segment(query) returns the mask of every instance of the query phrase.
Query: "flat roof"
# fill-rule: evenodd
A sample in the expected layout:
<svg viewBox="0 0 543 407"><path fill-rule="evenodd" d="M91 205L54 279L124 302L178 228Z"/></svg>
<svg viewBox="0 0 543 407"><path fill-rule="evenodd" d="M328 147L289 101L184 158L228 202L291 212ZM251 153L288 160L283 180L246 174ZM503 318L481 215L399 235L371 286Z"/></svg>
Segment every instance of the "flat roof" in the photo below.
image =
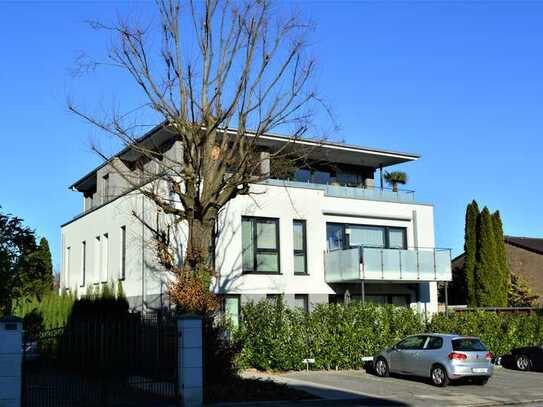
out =
<svg viewBox="0 0 543 407"><path fill-rule="evenodd" d="M295 138L284 135L268 133L259 136L259 146L274 148L278 148L290 142L294 149L309 147L313 148L308 159L313 155L316 159L339 163L366 166L375 168L388 166L416 160L420 158L419 154L401 152L360 146L349 144L304 138ZM167 141L172 136L166 131L164 121L150 130L142 136L134 140L134 144L147 143L154 143L158 146ZM131 146L127 146L69 186L69 189L78 190L90 180L96 172L107 164L112 158L128 156L132 153ZM246 131L246 137L254 137L255 131ZM227 129L226 133L234 134L236 129Z"/></svg>

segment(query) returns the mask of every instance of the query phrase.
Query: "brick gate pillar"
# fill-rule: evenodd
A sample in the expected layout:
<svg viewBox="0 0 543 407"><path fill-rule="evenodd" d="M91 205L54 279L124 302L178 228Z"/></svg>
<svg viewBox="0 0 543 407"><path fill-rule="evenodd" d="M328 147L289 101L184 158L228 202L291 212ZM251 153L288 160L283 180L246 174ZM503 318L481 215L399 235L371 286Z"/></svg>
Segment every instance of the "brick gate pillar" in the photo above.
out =
<svg viewBox="0 0 543 407"><path fill-rule="evenodd" d="M178 366L179 388L183 407L198 407L203 405L203 362L202 319L199 315L189 314L180 317L177 322L179 338L178 345Z"/></svg>
<svg viewBox="0 0 543 407"><path fill-rule="evenodd" d="M22 331L22 319L15 317L10 316L0 319L0 406L4 407L20 407L21 403L22 363L22 348L23 344Z"/></svg>

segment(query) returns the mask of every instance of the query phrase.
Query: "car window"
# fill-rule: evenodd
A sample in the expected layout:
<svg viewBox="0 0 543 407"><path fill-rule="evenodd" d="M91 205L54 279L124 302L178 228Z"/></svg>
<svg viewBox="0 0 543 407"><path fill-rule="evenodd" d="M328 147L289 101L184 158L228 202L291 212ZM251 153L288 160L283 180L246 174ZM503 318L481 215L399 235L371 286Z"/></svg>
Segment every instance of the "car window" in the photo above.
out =
<svg viewBox="0 0 543 407"><path fill-rule="evenodd" d="M431 336L425 348L425 349L430 350L436 350L441 348L443 344L443 339L440 337L435 336Z"/></svg>
<svg viewBox="0 0 543 407"><path fill-rule="evenodd" d="M486 351L487 349L483 343L479 339L475 338L461 338L452 340L452 346L454 351Z"/></svg>
<svg viewBox="0 0 543 407"><path fill-rule="evenodd" d="M403 340L397 345L396 346L397 349L405 350L412 349L422 349L426 340L426 336L413 336L407 338Z"/></svg>

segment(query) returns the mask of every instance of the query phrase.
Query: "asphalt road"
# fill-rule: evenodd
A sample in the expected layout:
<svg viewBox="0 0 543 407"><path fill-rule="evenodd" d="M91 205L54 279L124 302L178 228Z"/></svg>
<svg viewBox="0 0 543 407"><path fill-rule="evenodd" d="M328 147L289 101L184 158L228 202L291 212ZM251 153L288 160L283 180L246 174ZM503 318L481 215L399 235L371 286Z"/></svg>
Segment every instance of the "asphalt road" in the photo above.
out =
<svg viewBox="0 0 543 407"><path fill-rule="evenodd" d="M331 371L293 372L276 375L258 375L291 385L302 389L322 398L324 405L346 405L355 406L378 405L411 406L484 406L522 404L526 403L531 406L543 406L543 372L522 372L501 368L497 368L489 382L484 386L466 383L460 384L455 383L445 388L437 388L420 379L400 377L380 378L362 371ZM299 406L305 403L295 403Z"/></svg>

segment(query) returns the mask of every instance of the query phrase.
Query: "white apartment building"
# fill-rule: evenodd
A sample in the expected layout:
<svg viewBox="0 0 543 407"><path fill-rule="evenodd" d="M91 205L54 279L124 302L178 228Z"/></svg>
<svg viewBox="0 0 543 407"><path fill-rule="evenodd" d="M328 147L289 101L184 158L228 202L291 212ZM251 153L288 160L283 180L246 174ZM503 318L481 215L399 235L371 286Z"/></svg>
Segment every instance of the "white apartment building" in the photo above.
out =
<svg viewBox="0 0 543 407"><path fill-rule="evenodd" d="M261 167L271 176L265 181L251 186L252 196L237 196L221 212L214 249L216 275L212 289L223 298L226 312L236 319L242 304L281 295L288 304L308 309L320 303L350 300L411 306L422 313L437 312L437 282L451 280L451 251L435 248L433 205L417 202L413 191L393 191L382 187L382 168L417 160L417 155L342 144L308 141L296 141L297 146L307 146L308 156L303 167L296 169L288 179L276 179L269 161ZM133 308L152 310L168 305L167 288L169 276L157 263L149 230L142 223L160 224L162 215L152 203L137 192L131 191L112 165L122 166L129 172L140 157L133 149L126 148L108 162L90 172L71 186L72 190L83 193L84 211L62 226L62 287L81 294L103 283L122 280L124 290ZM140 139L141 143L157 146L160 151L180 157L183 150L169 139L167 134L158 127ZM259 147L264 155L290 142L285 136L269 135L260 139ZM186 239L182 227L174 236L181 259Z"/></svg>

